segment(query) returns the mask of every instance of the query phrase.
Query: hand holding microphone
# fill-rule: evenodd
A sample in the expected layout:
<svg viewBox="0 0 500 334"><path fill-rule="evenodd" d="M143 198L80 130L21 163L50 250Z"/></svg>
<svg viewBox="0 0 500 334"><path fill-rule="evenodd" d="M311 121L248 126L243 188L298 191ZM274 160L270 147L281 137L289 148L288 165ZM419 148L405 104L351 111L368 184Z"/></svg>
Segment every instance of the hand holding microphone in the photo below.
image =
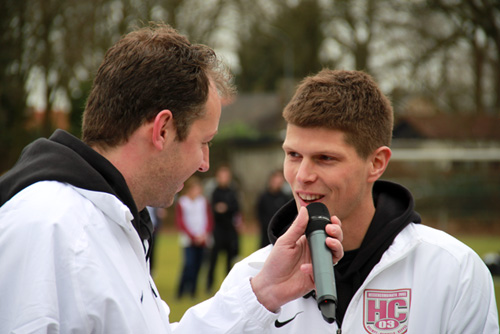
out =
<svg viewBox="0 0 500 334"><path fill-rule="evenodd" d="M316 295L318 306L325 320L329 323L333 323L336 318L336 312L337 296L335 280L333 269L332 255L330 250L326 245L326 239L327 235L325 231L326 225L330 223L330 215L327 208L323 203L316 202L308 205L307 208L309 217L309 221L306 230L306 234L310 248L313 270L314 279L316 287Z"/></svg>
<svg viewBox="0 0 500 334"><path fill-rule="evenodd" d="M262 268L251 280L251 287L259 302L271 312L275 312L283 305L295 299L300 298L316 287L311 276L314 275L311 251L305 232L309 221L306 207L301 207L295 220L285 233L277 240ZM330 267L333 267L333 263L341 259L343 255L342 241L343 237L339 219L335 218L335 222L331 225L328 217L326 229L328 236L321 244L328 249ZM325 226L321 229L325 234Z"/></svg>

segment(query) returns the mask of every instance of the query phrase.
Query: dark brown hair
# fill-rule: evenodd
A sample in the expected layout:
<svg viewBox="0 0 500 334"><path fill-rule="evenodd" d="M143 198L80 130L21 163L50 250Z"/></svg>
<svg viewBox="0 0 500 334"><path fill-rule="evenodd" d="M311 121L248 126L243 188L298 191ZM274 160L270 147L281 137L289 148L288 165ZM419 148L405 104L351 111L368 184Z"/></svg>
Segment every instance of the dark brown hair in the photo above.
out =
<svg viewBox="0 0 500 334"><path fill-rule="evenodd" d="M212 49L204 45L191 43L174 29L168 25L152 23L150 26L137 30L126 35L108 50L98 71L84 111L82 131L82 140L88 144L112 147L127 141L131 134L146 122L151 121L162 110L167 109L172 112L176 128L177 139L181 141L185 139L193 121L204 115L205 111L204 107L208 97L210 81L214 82L222 98L234 94L234 87L230 84L231 74L216 56Z"/></svg>
<svg viewBox="0 0 500 334"><path fill-rule="evenodd" d="M317 74L305 78L298 87L293 97L284 110L283 116L288 123L302 127L318 127L344 131L346 142L354 147L361 157L366 158L378 147L390 145L392 136L393 118L393 111L390 101L381 91L371 76L363 72L357 71L335 70L324 69Z"/></svg>

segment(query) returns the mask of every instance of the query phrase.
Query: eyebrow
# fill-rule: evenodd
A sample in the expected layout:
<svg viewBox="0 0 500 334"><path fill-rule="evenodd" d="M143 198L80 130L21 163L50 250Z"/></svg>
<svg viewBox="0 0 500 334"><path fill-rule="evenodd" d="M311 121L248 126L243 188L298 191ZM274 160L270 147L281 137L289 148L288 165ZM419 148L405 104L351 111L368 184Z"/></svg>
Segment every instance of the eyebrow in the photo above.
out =
<svg viewBox="0 0 500 334"><path fill-rule="evenodd" d="M322 149L324 150L319 150L311 152L308 151L308 153L311 153L312 156L319 156L323 155L325 156L342 157L344 154L340 152L336 151L326 150ZM298 151L291 146L284 143L282 145L282 149L285 150Z"/></svg>

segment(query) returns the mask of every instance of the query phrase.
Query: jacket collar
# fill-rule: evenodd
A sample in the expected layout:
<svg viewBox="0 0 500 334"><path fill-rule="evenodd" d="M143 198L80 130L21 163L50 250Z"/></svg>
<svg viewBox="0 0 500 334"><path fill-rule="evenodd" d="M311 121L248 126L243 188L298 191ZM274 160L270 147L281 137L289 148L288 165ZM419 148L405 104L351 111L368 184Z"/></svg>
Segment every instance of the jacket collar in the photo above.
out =
<svg viewBox="0 0 500 334"><path fill-rule="evenodd" d="M142 240L149 240L152 234L153 226L146 209L139 212L124 178L120 172L106 159L80 140L65 131L58 129L49 139L41 138L28 145L23 151L15 166L0 178L0 206L14 196L23 189L34 183L47 180L67 183L79 188L97 192L103 192L114 196L127 206L133 217L133 225Z"/></svg>

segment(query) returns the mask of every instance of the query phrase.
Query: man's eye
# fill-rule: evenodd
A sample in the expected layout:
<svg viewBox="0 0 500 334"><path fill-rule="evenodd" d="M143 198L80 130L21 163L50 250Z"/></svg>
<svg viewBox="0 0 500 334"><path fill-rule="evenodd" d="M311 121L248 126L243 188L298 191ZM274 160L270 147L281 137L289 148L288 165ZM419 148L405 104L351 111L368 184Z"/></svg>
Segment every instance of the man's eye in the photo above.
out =
<svg viewBox="0 0 500 334"><path fill-rule="evenodd" d="M334 161L335 159L334 157L323 155L324 156L320 156L320 160L325 161Z"/></svg>

